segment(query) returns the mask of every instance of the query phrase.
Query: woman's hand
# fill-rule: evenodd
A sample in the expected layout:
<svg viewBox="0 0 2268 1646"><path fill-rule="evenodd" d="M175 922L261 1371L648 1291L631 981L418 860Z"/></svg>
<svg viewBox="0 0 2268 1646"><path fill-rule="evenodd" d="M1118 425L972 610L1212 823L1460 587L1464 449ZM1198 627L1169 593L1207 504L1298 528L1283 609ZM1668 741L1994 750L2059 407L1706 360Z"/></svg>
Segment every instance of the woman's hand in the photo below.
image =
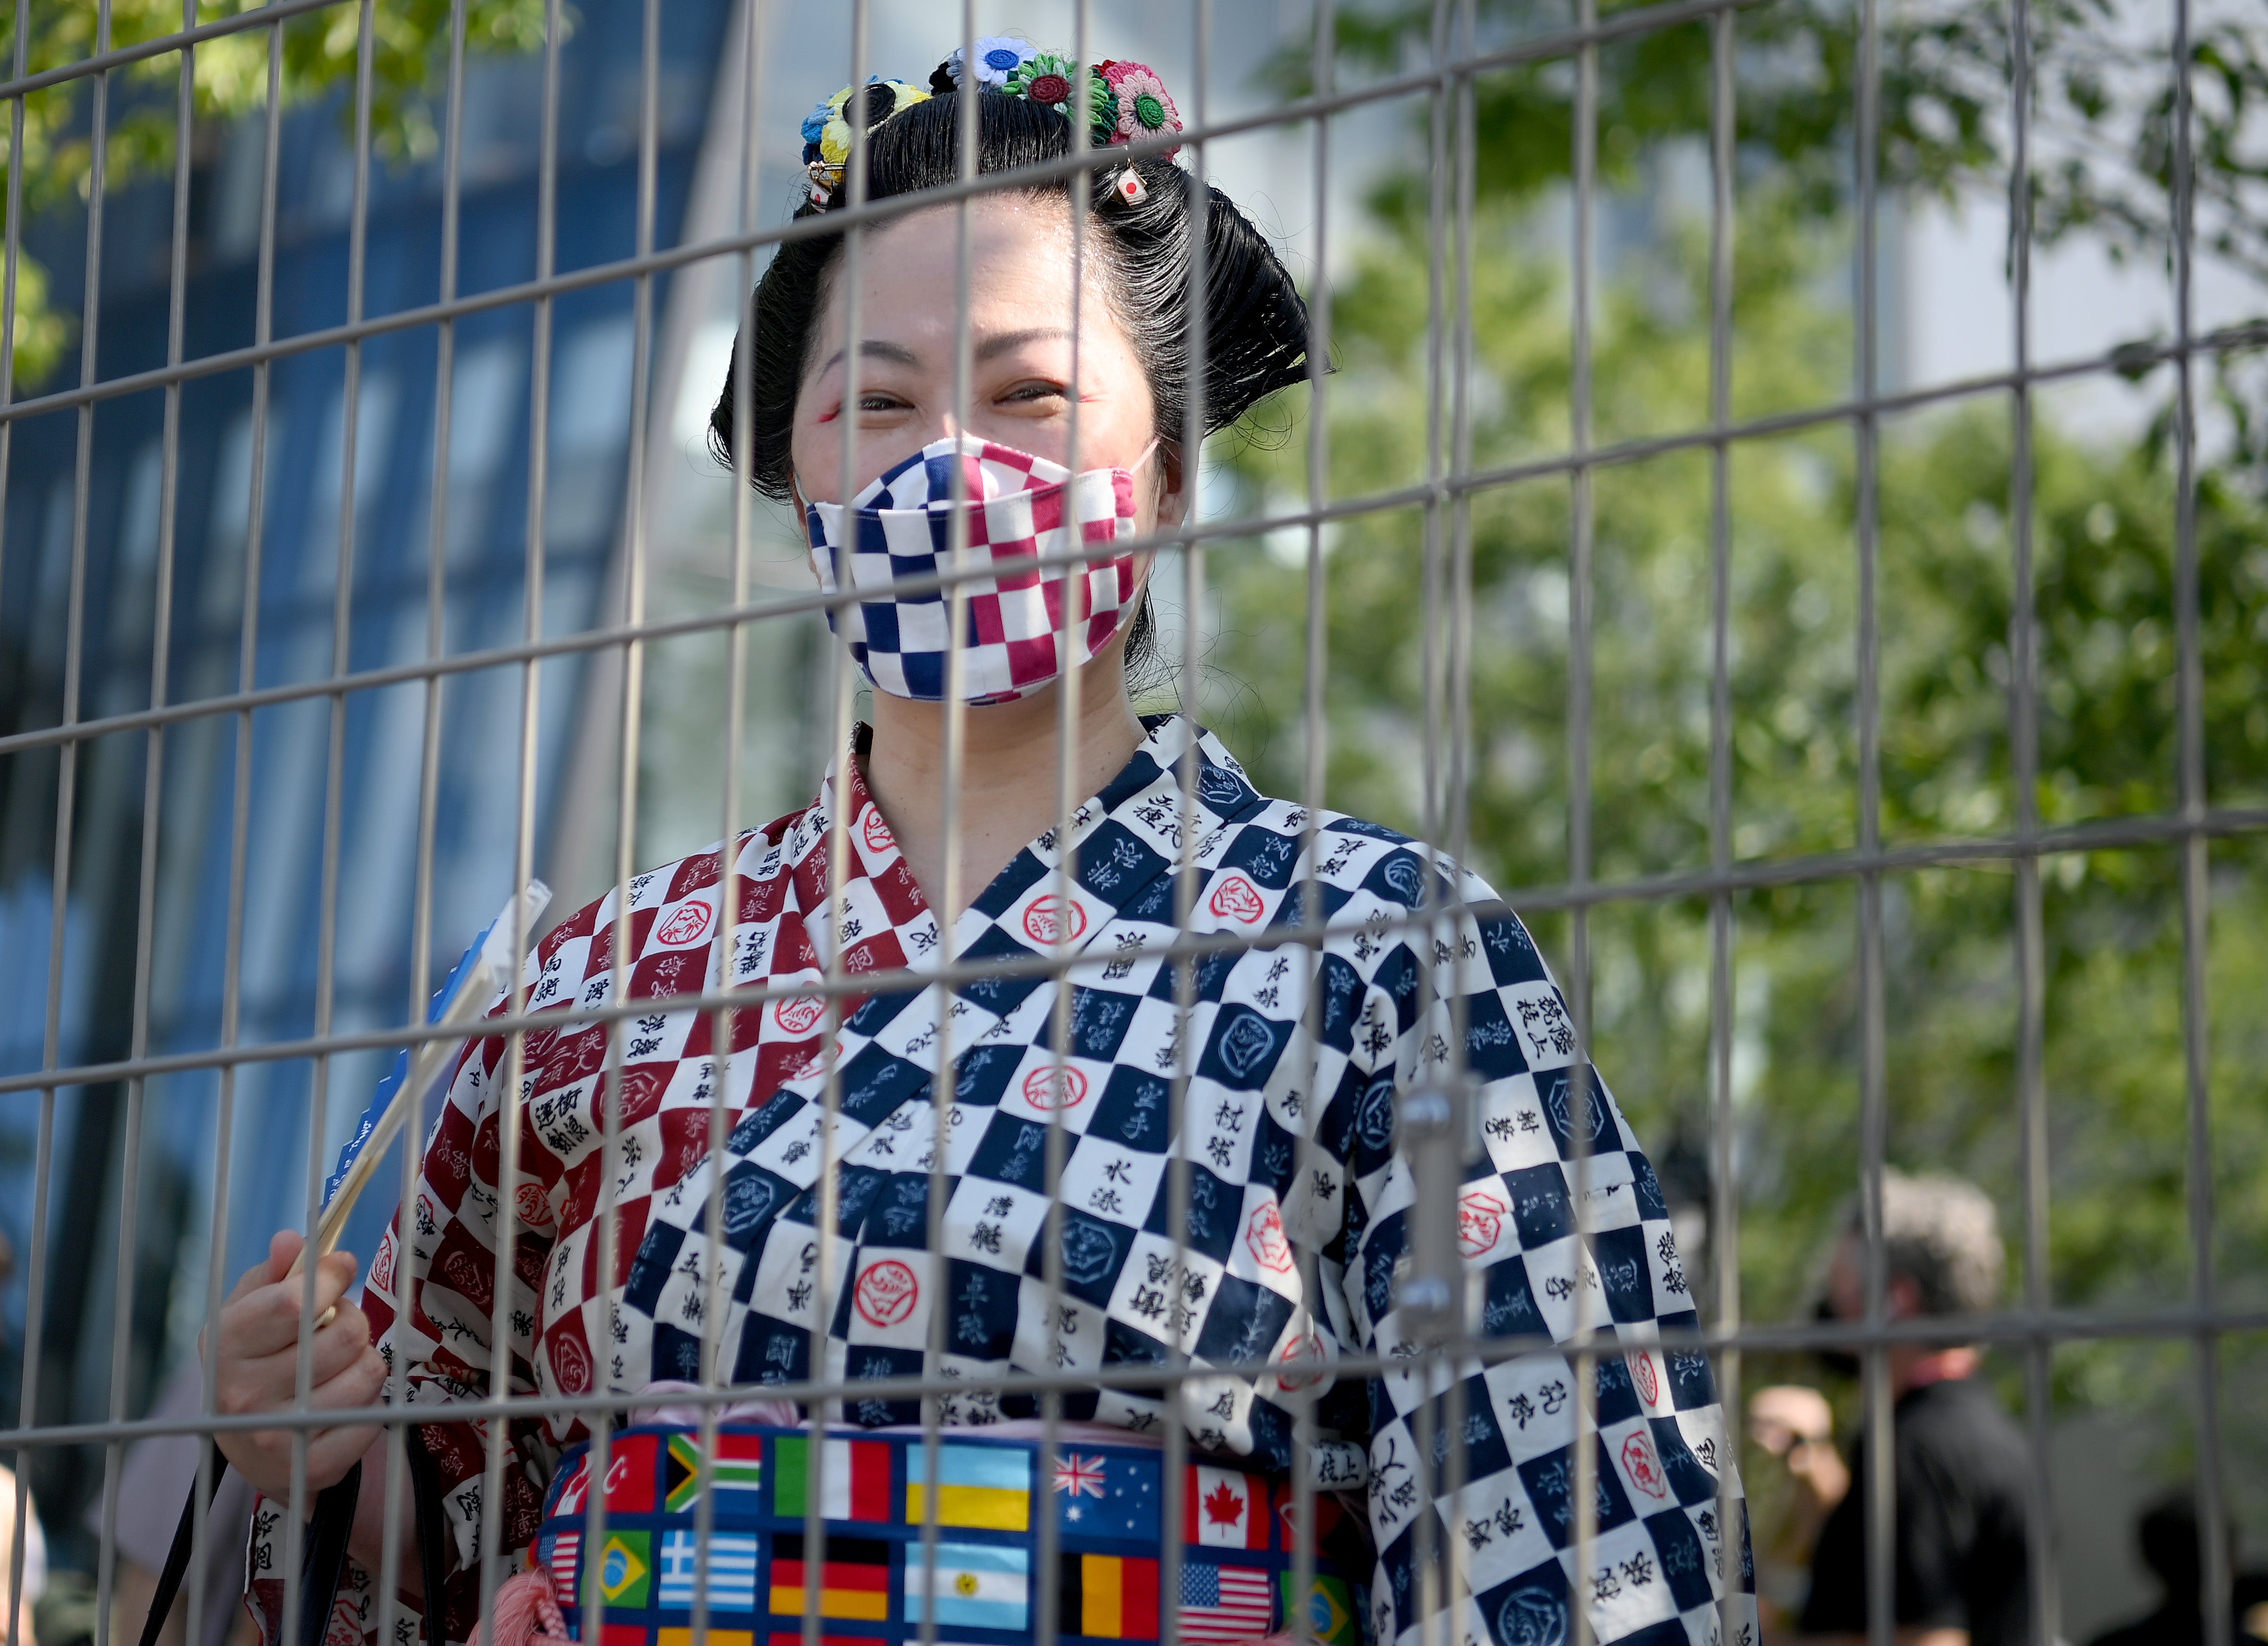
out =
<svg viewBox="0 0 2268 1646"><path fill-rule="evenodd" d="M280 1231L272 1237L269 1257L242 1276L220 1313L216 1410L225 1414L288 1411L295 1402L305 1274L291 1272L306 1243L296 1232ZM313 1319L336 1310L313 1333L310 1407L319 1410L355 1408L376 1404L387 1376L386 1364L372 1343L368 1321L360 1310L342 1298L358 1272L352 1254L335 1251L314 1264ZM222 1431L215 1437L224 1455L259 1492L279 1500L291 1495L293 1429ZM374 1425L308 1430L306 1480L311 1492L335 1484L363 1457L379 1431Z"/></svg>

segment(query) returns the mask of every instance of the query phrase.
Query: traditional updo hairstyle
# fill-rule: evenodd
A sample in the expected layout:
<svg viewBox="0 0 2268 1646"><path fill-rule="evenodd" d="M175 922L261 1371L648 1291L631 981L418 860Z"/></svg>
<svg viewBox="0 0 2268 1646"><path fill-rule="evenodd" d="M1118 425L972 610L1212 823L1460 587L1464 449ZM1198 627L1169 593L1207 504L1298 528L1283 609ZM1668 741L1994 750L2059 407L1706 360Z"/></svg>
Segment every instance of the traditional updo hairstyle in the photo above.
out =
<svg viewBox="0 0 2268 1646"><path fill-rule="evenodd" d="M1165 157L1152 156L1130 162L1145 188L1131 203L1110 184L1118 167L1100 161L1093 173L1035 181L1023 193L1064 196L1071 185L1089 188L1091 241L1112 309L1145 366L1160 443L1177 451L1187 422L1193 178ZM1204 213L1205 288L1204 433L1231 427L1266 395L1305 379L1309 323L1303 300L1268 241L1223 193L1207 184ZM839 232L781 244L751 297L749 476L758 491L777 501L791 500L792 411L810 359L817 319L844 242ZM952 185L960 179L959 92L945 91L874 125L865 139L869 201ZM979 92L976 169L982 175L1060 160L1072 151L1072 125L1057 108L990 91ZM733 463L736 365L728 373L710 418L711 448L722 462ZM1130 660L1139 662L1150 651L1155 629L1146 590L1127 642ZM798 209L797 221L839 209L850 196L846 185Z"/></svg>

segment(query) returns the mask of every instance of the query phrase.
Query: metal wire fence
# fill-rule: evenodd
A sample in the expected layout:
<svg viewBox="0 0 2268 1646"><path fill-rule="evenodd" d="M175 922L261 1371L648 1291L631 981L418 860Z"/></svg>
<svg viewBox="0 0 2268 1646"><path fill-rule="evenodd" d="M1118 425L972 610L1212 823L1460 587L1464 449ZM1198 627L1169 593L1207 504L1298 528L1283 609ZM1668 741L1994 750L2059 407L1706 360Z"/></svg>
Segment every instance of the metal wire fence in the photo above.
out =
<svg viewBox="0 0 2268 1646"><path fill-rule="evenodd" d="M1351 229L1333 218L1334 119L1371 106L1421 103L1425 111L1424 476L1411 483L1350 495L1335 484L1328 415L1334 355L1331 286L1319 271L1310 292L1305 498L1230 517L1189 520L1139 545L1178 557L1184 604L1180 697L1204 697L1208 556L1265 538L1292 540L1307 582L1301 626L1301 801L1312 821L1331 799L1327 534L1349 520L1412 513L1423 522L1423 733L1418 779L1425 839L1454 860L1474 849L1474 507L1536 482L1565 485L1566 495L1565 875L1512 889L1500 903L1411 916L1415 934L1446 934L1457 915L1502 908L1564 915L1563 979L1579 1042L1591 1043L1594 914L1609 907L1699 902L1707 911L1709 1273L1706 1325L1667 1334L1662 1346L1705 1353L1715 1368L1728 1427L1738 1434L1744 1356L1840 1347L1862 1357L1871 1634L1879 1646L1893 1633L1893 1346L1942 1340L1943 1325L1892 1318L1885 1243L1879 1237L1892 1100L1886 1076L1892 940L1886 930L1885 884L1918 869L2004 865L2012 874L2016 990L2014 1083L2021 1145L2020 1226L2027 1260L2016 1306L1962 1325L1973 1340L2006 1347L2023 1366L2036 1463L2031 1531L2034 1639L2056 1637L2056 1553L2046 1465L2051 1359L2058 1346L2089 1340L2179 1340L2193 1365L2198 1505L2200 1524L2220 1523L2226 1494L2221 1345L2229 1335L2268 1329L2268 1310L2227 1303L2214 1266L2217 1248L2207 987L2214 844L2268 830L2268 808L2213 805L2207 785L2197 501L2198 373L2261 339L2246 329L2201 334L2192 321L2194 176L2188 0L2171 0L2168 156L2174 326L2169 337L2114 356L2036 363L2032 311L2033 76L2029 0L2010 0L2012 366L1957 381L1893 388L1881 355L1883 114L1879 0L1858 0L1848 218L1855 235L1852 394L1766 415L1735 417L1735 228L1743 182L1736 134L1741 33L1773 0L1668 0L1600 13L1596 0L1508 41L1486 38L1472 0L1438 0L1421 61L1341 84L1340 26L1330 0L1317 0L1302 90L1254 113L1213 114L1212 6L1197 0L1183 163L1200 179L1217 144L1264 129L1310 135L1309 244L1314 269ZM373 109L383 6L364 0L282 0L208 21L186 0L180 30L117 47L110 0L98 0L86 55L34 74L27 70L32 0L16 0L15 63L0 96L12 112L13 156L25 157L26 104L46 89L81 88L88 102L84 294L76 384L19 396L14 370L26 163L10 166L4 301L0 301L0 506L11 474L11 442L28 419L75 417L59 713L0 737L12 786L40 783L54 816L46 977L64 974L83 764L103 740L143 734L138 888L130 978L131 1034L121 1054L74 1063L65 1055L64 990L47 991L40 1066L0 1076L0 1096L38 1105L19 1419L0 1437L22 1459L70 1447L104 1449L102 1568L97 1580L107 1609L124 1447L141 1436L291 1427L305 1432L354 1416L388 1426L396 1465L387 1476L389 1511L399 1504L406 1368L395 1366L390 1403L354 1414L306 1407L312 1337L302 1335L300 1410L288 1414L136 1417L127 1373L134 1315L135 1191L157 1082L181 1074L217 1074L216 1220L228 1217L235 1083L247 1068L306 1063L313 1117L298 1199L310 1228L319 1211L330 1111L361 1095L336 1090L335 1060L353 1053L446 1040L454 1031L422 1022L435 944L445 690L503 669L517 676L517 744L488 757L510 764L514 884L534 876L544 794L537 766L562 661L604 656L612 698L579 712L612 720L617 906L626 906L639 866L640 743L647 662L655 646L688 636L722 636L722 838L739 838L749 650L766 629L855 597L755 593L745 439L730 527L730 597L714 609L656 618L647 606L647 499L657 469L651 402L659 284L674 272L718 261L732 267L741 292L774 247L815 234L845 233L850 382L856 400L860 262L871 231L938 204L961 210L961 326L957 384L965 402L969 203L1005 186L975 173L973 122L962 181L916 196L866 201L855 135L847 206L806 221L759 190L766 126L801 112L767 107L752 91L738 110L738 226L731 233L666 245L660 220L661 0L645 0L636 117L636 188L630 253L563 269L555 255L563 216L558 136L564 0L543 7L534 274L460 291L460 167L467 129L468 0L453 0L438 107L442 203L439 289L432 300L373 312L364 295L372 225ZM328 665L302 678L262 681L259 571L265 510L252 507L233 681L175 701L170 614L186 398L200 380L248 374L249 494L263 497L276 460L271 377L297 358L335 354L344 363L335 528L342 568L368 528L357 487L365 352L397 334L430 337L437 351L423 653L372 663L353 644L357 579L334 579ZM2063 855L2152 847L2177 854L2182 912L2178 1094L2185 1140L2191 1289L2178 1303L2152 1309L2058 1306L2047 1270L2051 1128L2043 863ZM2175 565L2171 569L2178 766L2171 809L2076 823L2050 823L2039 810L2040 662L2032 506L2035 397L2046 385L2161 366L2171 380ZM2001 831L1903 843L1885 837L1881 456L1886 423L1909 412L1973 402L2004 402L2010 416L2009 573L2015 592L2006 671L2014 816ZM1778 1325L1751 1320L1742 1307L1734 940L1739 899L1787 886L1848 886L1855 896L1859 1155L1852 1176L1867 1234L1863 1322ZM1855 838L1847 850L1760 858L1735 850L1734 461L1743 447L1817 430L1848 430L1853 455ZM1651 874L1602 876L1594 840L1595 591L1602 475L1690 453L1707 462L1709 511L1704 524L1707 616L1706 855ZM1702 423L1641 437L1601 439L1594 336L1599 325L1602 52L1676 28L1705 31L1707 413ZM1476 259L1487 257L1477 225L1476 87L1492 75L1526 65L1562 64L1571 78L1567 325L1571 335L1565 447L1487 465L1474 457ZM574 295L626 284L632 294L619 615L564 629L546 616L554 318ZM528 453L518 636L469 647L446 632L458 335L478 316L523 314L533 326L525 404ZM347 840L350 705L394 687L420 693L421 757L409 987L401 1015L368 1028L342 1029L334 1016ZM292 704L327 713L318 896L310 921L318 961L309 1032L271 1038L244 1035L247 889L258 875L252 760L256 716ZM122 1081L125 1093L107 1413L100 1421L41 1421L42 1331L60 1279L47 1244L57 1215L58 1092ZM357 32L343 313L334 323L279 332L275 322L286 26L313 14ZM169 757L200 724L227 727L233 747L224 974L212 1043L160 1050L151 1036ZM252 341L194 353L188 343L197 55L232 38L263 41L266 75ZM89 715L79 688L90 625L102 609L89 557L99 477L93 462L99 410L137 395L163 396L148 706ZM162 365L103 377L104 225L119 78L131 64L177 62L168 309ZM722 1040L734 1015L778 1000L821 997L839 1026L844 1002L895 983L1065 978L1096 963L1079 959L1061 934L1051 954L1008 963L950 952L916 978L850 973L838 944L820 984L735 985L724 978L665 1001L629 996L630 956L618 948L610 993L599 1003L531 1010L524 981L489 1031L509 1037L500 1182L514 1180L523 1034L566 1023L616 1024L663 1009L712 1015ZM1037 1396L1051 1421L1065 1392L1101 1387L1166 1391L1190 1375L1184 1349L1161 1365L1029 1370L998 1391ZM766 1390L816 1404L847 1396L923 1402L933 1467L941 1403L965 1386L932 1374L851 1381L828 1376ZM1292 929L1259 937L1188 936L1157 952L1175 968L1184 1022L1196 1005L1196 963L1259 943L1323 943L1321 901ZM944 755L944 903L958 908L964 710L951 709ZM1420 1369L1491 1363L1535 1350L1535 1340L1480 1335L1453 1318L1420 1356ZM468 1399L452 1416L620 1414L621 1395ZM699 1404L708 1415L747 1393L719 1372L720 1271L707 1273ZM484 1595L508 1575L502 1544L503 1423L491 1424L486 1534L480 1540ZM836 749L850 746L855 668L838 648L826 701L802 712L827 718ZM1577 1447L1573 1573L1587 1573L1596 1537L1589 1449ZM863 0L850 12L850 85L864 83L883 55ZM762 0L729 36L752 89L764 84ZM1587 1318L1560 1347L1583 1369L1619 1352L1604 1318ZM1081 149L1062 161L1030 169L1005 187L1091 173L1122 159ZM1043 1638L1065 1631L1043 1529L1036 1617ZM946 1183L941 1150L932 1166L929 1244L941 1289ZM943 1020L934 1052L936 1124L946 1124L954 1024ZM943 594L959 625L967 575L952 571L907 580L901 591ZM1202 443L1205 337L1192 337L1192 401L1182 438ZM217 1313L230 1241L217 1230L209 1242L202 1307ZM1420 1452L1428 1498L1462 1485L1462 1459ZM287 1515L285 1617L296 1617L302 1513ZM1175 1265L1184 1262L1189 1160L1173 1159ZM1082 67L1101 56L1090 0L1079 0L1071 50ZM380 1636L393 1635L395 1580L414 1555L389 1542ZM11 1570L21 1592L29 1469L19 1471ZM1168 1501L1163 1585L1173 1591L1182 1543L1177 1503ZM1085 797L1063 761L1057 812L1064 838ZM2230 1551L2204 1541L2206 1592L2225 1594ZM1342 1377L1408 1375L1407 1359L1342 1361ZM1067 749L1079 722L1079 674L1061 692L1059 735ZM714 1082L709 1148L721 1150L729 1120L725 1081ZM497 1256L495 1340L506 1336L509 1249ZM830 896L839 899L845 858L842 808L833 817ZM1177 1424L1166 1437L1167 1480L1179 1479L1189 1440ZM1050 1244L1045 1280L1053 1308L1064 1296L1060 1239ZM1316 1481L1296 1448L1295 1490L1311 1524ZM615 1221L600 1219L599 1272L617 1273ZM620 1103L605 1113L605 1160L619 1161ZM821 1598L806 1591L803 1638L818 1646ZM1731 1471L1725 1472L1720 1523L1742 1524ZM1065 1047L1069 989L1057 989L1053 1045ZM829 1043L829 1148L843 1076ZM844 1278L821 1266L822 1323ZM2227 1646L2224 1607L2205 1610L2208 1640ZM605 1542L604 1502L594 1499L588 1546ZM1064 1129L1050 1131L1050 1182L1061 1174ZM813 1491L807 1537L817 1548L827 1532ZM1180 866L1186 920L1197 831ZM723 907L738 904L738 870L724 866ZM1194 815L1195 763L1184 763L1184 819ZM1099 551L1065 550L1043 565L1086 565ZM406 1155L400 1193L416 1199L414 1154ZM608 1426L594 1422L595 1468L603 1473ZM232 1538L240 1528L200 1523L200 1539ZM622 1036L611 1037L608 1079L621 1079ZM959 30L980 35L976 6L964 5ZM833 1177L823 1171L821 1216L832 1218ZM721 1178L711 1177L710 1218L723 1214ZM1312 1550L1300 1554L1295 1584L1312 1578ZM1454 993L1454 983L1429 976L1430 998ZM734 415L744 432L754 416L744 392ZM1303 1443L1314 1439L1312 1409L1301 1416ZM1587 1163L1572 1167L1580 1201Z"/></svg>

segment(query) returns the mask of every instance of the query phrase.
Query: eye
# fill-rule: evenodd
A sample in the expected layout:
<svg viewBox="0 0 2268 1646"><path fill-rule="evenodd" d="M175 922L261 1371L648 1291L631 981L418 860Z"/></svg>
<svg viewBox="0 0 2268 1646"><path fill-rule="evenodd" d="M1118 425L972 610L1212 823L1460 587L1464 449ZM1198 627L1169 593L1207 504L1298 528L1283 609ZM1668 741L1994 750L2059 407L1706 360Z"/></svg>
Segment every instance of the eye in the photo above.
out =
<svg viewBox="0 0 2268 1646"><path fill-rule="evenodd" d="M905 409L907 402L900 397L886 391L868 390L861 393L858 401L858 409L862 413L884 412Z"/></svg>
<svg viewBox="0 0 2268 1646"><path fill-rule="evenodd" d="M1065 394L1064 385L1050 380L1030 380L1015 385L998 397L1004 403L1030 403L1063 398Z"/></svg>

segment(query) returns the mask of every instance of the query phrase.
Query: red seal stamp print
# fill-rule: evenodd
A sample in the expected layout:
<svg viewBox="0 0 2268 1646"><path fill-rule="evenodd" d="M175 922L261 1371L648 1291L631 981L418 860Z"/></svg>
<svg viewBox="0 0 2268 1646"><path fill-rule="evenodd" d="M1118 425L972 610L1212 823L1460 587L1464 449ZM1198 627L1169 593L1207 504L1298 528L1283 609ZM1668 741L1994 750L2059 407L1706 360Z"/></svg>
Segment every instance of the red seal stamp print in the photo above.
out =
<svg viewBox="0 0 2268 1646"><path fill-rule="evenodd" d="M824 1014L824 1004L820 999L808 997L798 997L777 1001L775 1007L775 1019L782 1030L792 1037L800 1037L809 1033L817 1026Z"/></svg>
<svg viewBox="0 0 2268 1646"><path fill-rule="evenodd" d="M1645 1403L1650 1406L1657 1401L1659 1395L1659 1379L1652 1354L1644 1351L1629 1357L1629 1364L1636 1387Z"/></svg>
<svg viewBox="0 0 2268 1646"><path fill-rule="evenodd" d="M863 815L861 828L864 842L867 851L879 856L894 852L897 847L888 825L877 807L870 804Z"/></svg>
<svg viewBox="0 0 2268 1646"><path fill-rule="evenodd" d="M569 1332L563 1332L553 1339L551 1359L560 1389L564 1394L578 1395L587 1392L591 1386L591 1367L587 1348L579 1338Z"/></svg>
<svg viewBox="0 0 2268 1646"><path fill-rule="evenodd" d="M368 1279L369 1286L380 1293L390 1292L392 1287L394 1264L393 1235L390 1229L380 1240L377 1254L372 1265Z"/></svg>
<svg viewBox="0 0 2268 1646"><path fill-rule="evenodd" d="M441 1276L455 1290L468 1300L478 1303L489 1295L487 1282L490 1277L483 1275L470 1254L460 1247L447 1251L438 1265Z"/></svg>
<svg viewBox="0 0 2268 1646"><path fill-rule="evenodd" d="M1023 921L1024 929L1033 942L1049 947L1059 941L1075 941L1085 934L1088 919L1083 906L1074 898L1067 900L1051 893L1035 899L1027 910Z"/></svg>
<svg viewBox="0 0 2268 1646"><path fill-rule="evenodd" d="M1478 1258L1494 1248L1500 1236L1502 1222L1509 1208L1502 1199L1484 1190L1476 1190L1461 1196L1458 1210L1458 1235L1461 1254L1469 1258Z"/></svg>
<svg viewBox="0 0 2268 1646"><path fill-rule="evenodd" d="M1258 1205L1248 1220L1246 1234L1247 1245L1261 1266L1279 1273L1290 1273L1295 1266L1278 1202L1270 1199Z"/></svg>
<svg viewBox="0 0 2268 1646"><path fill-rule="evenodd" d="M706 902L696 900L681 904L657 930L653 940L663 946L681 947L696 941L708 932L712 914Z"/></svg>
<svg viewBox="0 0 2268 1646"><path fill-rule="evenodd" d="M887 1327L904 1322L911 1314L919 1298L919 1285L913 1270L904 1263L895 1260L875 1262L861 1277L855 1290L855 1303L859 1314L875 1327Z"/></svg>
<svg viewBox="0 0 2268 1646"><path fill-rule="evenodd" d="M1212 890L1208 905L1215 915L1248 924L1261 920L1265 912L1263 901L1259 891L1248 879L1241 874L1230 874L1222 879Z"/></svg>
<svg viewBox="0 0 2268 1646"><path fill-rule="evenodd" d="M1022 1091L1027 1103L1045 1113L1076 1107L1084 1102L1089 1089L1086 1076L1076 1067L1064 1066L1059 1081L1057 1069L1052 1064L1031 1070L1023 1081Z"/></svg>
<svg viewBox="0 0 2268 1646"><path fill-rule="evenodd" d="M1292 1340L1277 1356L1278 1369L1275 1378L1283 1391L1296 1392L1323 1382L1327 1376L1328 1356L1322 1340L1316 1334L1311 1332ZM1287 1369L1314 1368L1312 1371Z"/></svg>
<svg viewBox="0 0 2268 1646"><path fill-rule="evenodd" d="M1668 1495L1668 1486L1652 1447L1643 1432L1634 1432L1622 1443L1621 1457L1625 1469L1632 1481L1639 1489L1656 1498L1663 1498Z"/></svg>
<svg viewBox="0 0 2268 1646"><path fill-rule="evenodd" d="M549 1228L555 1221L548 1196L539 1185L524 1183L515 1192L515 1204L521 1221L530 1229L541 1229Z"/></svg>

